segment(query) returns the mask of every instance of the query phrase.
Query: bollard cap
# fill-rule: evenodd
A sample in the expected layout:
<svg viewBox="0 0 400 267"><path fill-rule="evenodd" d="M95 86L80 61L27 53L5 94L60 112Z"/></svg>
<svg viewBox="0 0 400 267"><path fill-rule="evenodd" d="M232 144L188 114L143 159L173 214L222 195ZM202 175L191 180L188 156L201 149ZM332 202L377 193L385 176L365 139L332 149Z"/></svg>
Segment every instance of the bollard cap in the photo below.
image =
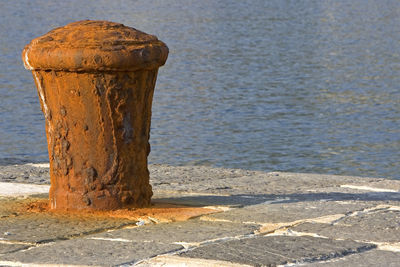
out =
<svg viewBox="0 0 400 267"><path fill-rule="evenodd" d="M24 49L22 53L25 68L31 70L87 71L132 71L140 69L153 69L158 67L164 65L168 55L168 48L162 41L158 40L156 36L150 35L122 24L105 21L94 21L86 20L72 23L55 29L42 36L32 40Z"/></svg>

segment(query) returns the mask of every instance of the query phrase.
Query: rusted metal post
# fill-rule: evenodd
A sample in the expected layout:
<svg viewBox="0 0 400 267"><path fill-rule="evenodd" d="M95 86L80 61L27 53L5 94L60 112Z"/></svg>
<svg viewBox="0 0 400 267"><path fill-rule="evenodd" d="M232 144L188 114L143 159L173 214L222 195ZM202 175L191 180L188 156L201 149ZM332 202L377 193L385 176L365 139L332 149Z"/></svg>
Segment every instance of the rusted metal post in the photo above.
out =
<svg viewBox="0 0 400 267"><path fill-rule="evenodd" d="M149 205L152 194L147 165L147 157L150 151L149 138L152 100L158 68L164 64L168 55L168 47L155 37L121 24L104 21L78 21L53 30L46 34L31 41L23 51L22 56L25 67L32 71L45 119L50 165L51 186L49 195L51 208L59 210L78 210L82 209L103 210L115 209L132 205L138 207Z"/></svg>

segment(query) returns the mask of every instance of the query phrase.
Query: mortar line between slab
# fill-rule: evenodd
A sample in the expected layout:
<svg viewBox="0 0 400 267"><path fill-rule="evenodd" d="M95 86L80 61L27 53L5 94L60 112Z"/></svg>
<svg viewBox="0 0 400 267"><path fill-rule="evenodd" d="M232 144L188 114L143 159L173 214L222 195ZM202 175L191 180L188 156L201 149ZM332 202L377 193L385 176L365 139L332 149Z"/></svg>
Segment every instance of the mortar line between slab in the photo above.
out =
<svg viewBox="0 0 400 267"><path fill-rule="evenodd" d="M4 244L17 245L28 245L33 246L37 244L35 243L30 242L16 241L10 240L0 239L0 244Z"/></svg>
<svg viewBox="0 0 400 267"><path fill-rule="evenodd" d="M172 250L168 252L157 255L152 256L144 259L142 259L138 261L134 261L128 262L122 264L116 265L119 266L136 266L140 264L150 260L159 256L170 255L175 255L181 251L183 251L186 249L183 247L175 250Z"/></svg>
<svg viewBox="0 0 400 267"><path fill-rule="evenodd" d="M271 234L277 231L291 228L307 222L316 223L322 223L326 224L335 225L342 220L346 218L351 217L357 216L361 214L369 214L388 210L398 206L388 205L380 205L382 204L369 208L362 209L360 210L350 211L344 214L333 214L319 217L302 219L296 221L288 222L269 223L255 222L241 222L247 224L257 224L262 227L258 230L260 234L267 235ZM271 230L263 230L263 228L269 227L270 225ZM336 216L336 219L332 219ZM275 225L275 228L272 227Z"/></svg>
<svg viewBox="0 0 400 267"><path fill-rule="evenodd" d="M235 263L229 261L198 258L188 258L177 256L171 255L173 256L164 255L166 256L160 256L150 260L144 263L144 266L171 266L196 266L223 267L251 267L251 265Z"/></svg>
<svg viewBox="0 0 400 267"><path fill-rule="evenodd" d="M88 232L74 234L66 237L61 237L52 239L44 240L37 242L37 244L43 244L60 241L65 241L78 238L84 238L91 235L96 234L103 233L109 231L123 229L126 227L133 226L131 225L136 225L136 221L131 223L126 223L120 226L116 227L105 228L93 230Z"/></svg>
<svg viewBox="0 0 400 267"><path fill-rule="evenodd" d="M54 244L58 242L61 242L79 238L83 239L91 235L106 232L112 230L117 230L125 228L134 225L136 225L136 221L135 223L128 223L123 225L119 227L115 227L102 229L95 230L88 233L75 234L67 237L60 237L52 239L41 240L35 243L23 242L15 241L17 242L25 245L29 245L31 247L18 249L11 252L7 252L6 254L10 253L27 251L35 248L53 245ZM17 244L12 241L10 241L0 240L0 244L1 243L3 243L1 241L6 242L10 242L10 244Z"/></svg>
<svg viewBox="0 0 400 267"><path fill-rule="evenodd" d="M351 217L353 217L364 214L370 214L382 211L388 210L393 206L387 205L377 205L377 206L369 208L366 208L361 210L351 211L345 214L345 216L336 220L330 223L333 225L334 225L346 218Z"/></svg>
<svg viewBox="0 0 400 267"><path fill-rule="evenodd" d="M177 255L205 246L212 244L231 241L232 240L241 240L258 236L257 234L249 234L245 235L241 235L233 237L226 237L208 240L197 242L189 243L191 242L175 242L172 244L176 244L182 246L182 248L150 257L136 262L131 262L120 265L118 266L123 266L127 265L132 264L135 266L148 261L157 257L166 256L172 256Z"/></svg>
<svg viewBox="0 0 400 267"><path fill-rule="evenodd" d="M373 207L349 212L345 214L337 214L329 215L313 218L309 218L297 221L287 223L281 223L284 224L271 231L266 233L260 232L249 235L244 235L240 237L226 237L212 240L208 240L197 243L191 243L179 242L175 243L183 246L182 249L167 253L158 255L141 261L136 263L135 265L151 260L153 258L159 257L167 255L175 255L183 253L197 248L202 246L206 246L212 244L220 242L227 242L231 240L237 239L238 240L246 238L250 238L258 236L267 236L277 231L285 229L288 230L291 228L306 222L316 222L332 224L333 225L345 218L358 215L363 214L373 213L390 209L392 207L389 205L378 205ZM338 259L357 253L361 253L370 250L374 249L378 246L374 243L366 242L361 242L367 244L374 244L370 247L365 247L357 248L356 251L346 251L349 253L341 257L337 257ZM309 259L304 262L304 264L312 262L321 262L317 259ZM200 218L207 221L209 217L206 215L201 215ZM262 226L264 223L260 223L250 222L253 224L258 224ZM225 222L229 222L233 223L233 221L223 220ZM358 241L353 240L353 241L361 243ZM247 222L240 222L245 224ZM332 240L338 240L337 238ZM275 254L272 251L271 254ZM215 221L219 221L218 219ZM291 258L285 257L289 259Z"/></svg>

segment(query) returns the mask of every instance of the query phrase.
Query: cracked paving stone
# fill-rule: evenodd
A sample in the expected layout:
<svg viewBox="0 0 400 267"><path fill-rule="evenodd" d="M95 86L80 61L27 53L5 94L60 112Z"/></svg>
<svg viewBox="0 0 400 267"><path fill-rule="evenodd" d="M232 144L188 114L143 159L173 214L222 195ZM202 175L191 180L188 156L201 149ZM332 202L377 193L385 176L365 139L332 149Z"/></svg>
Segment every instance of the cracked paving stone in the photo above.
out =
<svg viewBox="0 0 400 267"><path fill-rule="evenodd" d="M54 240L65 239L72 237L76 237L98 232L113 228L117 228L135 223L133 220L101 217L96 217L80 215L71 216L67 215L46 213L33 213L17 216L4 218L0 218L0 233L9 233L5 236L2 236L3 240L10 241L15 241L36 243L49 242Z"/></svg>
<svg viewBox="0 0 400 267"><path fill-rule="evenodd" d="M127 264L131 265L138 261L158 255L167 253L182 249L182 246L174 244L166 244L154 242L113 241L103 240L92 240L80 238L48 244L23 251L7 254L2 256L2 261L13 261L28 264L46 264L57 265L59 264L74 265L116 266L115 265Z"/></svg>
<svg viewBox="0 0 400 267"><path fill-rule="evenodd" d="M21 244L10 244L0 243L0 254L3 254L13 252L20 250L29 248L30 247L29 245Z"/></svg>
<svg viewBox="0 0 400 267"><path fill-rule="evenodd" d="M293 231L300 232L315 233L319 235L334 238L350 239L355 240L364 241L387 242L400 242L400 210L384 210L371 213L363 213L353 216L349 216L342 219L335 224L305 223L292 228Z"/></svg>
<svg viewBox="0 0 400 267"><path fill-rule="evenodd" d="M311 262L317 260L325 260L371 249L375 247L374 245L360 243L352 241L341 241L328 239L309 237L273 236L256 236L258 237L215 243L190 250L179 255L182 257L208 259L225 261L256 266L273 266L290 263L298 263Z"/></svg>
<svg viewBox="0 0 400 267"><path fill-rule="evenodd" d="M383 251L375 249L361 253L352 254L341 258L333 259L329 261L325 262L317 262L304 265L307 267L315 267L319 266L324 267L335 267L339 266L343 267L364 266L362 267L373 266L398 267L400 262L400 253L398 253L387 251Z"/></svg>
<svg viewBox="0 0 400 267"><path fill-rule="evenodd" d="M91 238L123 239L140 242L152 242L173 243L178 242L193 243L197 243L209 240L219 239L254 234L252 233L260 227L256 225L220 222L209 222L201 221L197 219L193 219L185 222L168 223L152 225L147 225L140 227L111 231L91 236Z"/></svg>
<svg viewBox="0 0 400 267"><path fill-rule="evenodd" d="M372 207L378 204L374 202L344 201L331 201L306 201L283 203L268 203L250 206L249 206L211 215L204 216L204 218L210 218L213 220L219 219L238 222L276 223L283 222L293 222L297 220L301 220L337 214L343 214L354 211ZM284 202L283 198L281 201Z"/></svg>

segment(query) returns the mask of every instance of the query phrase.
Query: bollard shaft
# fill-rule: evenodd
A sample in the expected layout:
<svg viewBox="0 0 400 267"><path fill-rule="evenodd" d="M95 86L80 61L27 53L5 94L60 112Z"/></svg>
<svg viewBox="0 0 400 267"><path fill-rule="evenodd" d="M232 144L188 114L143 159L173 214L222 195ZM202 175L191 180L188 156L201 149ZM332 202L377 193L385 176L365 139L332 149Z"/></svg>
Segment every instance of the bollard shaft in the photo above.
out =
<svg viewBox="0 0 400 267"><path fill-rule="evenodd" d="M164 64L168 53L168 48L155 37L120 24L101 21L81 21L52 31L47 34L32 41L23 51L23 59L26 67L32 70L42 108L46 121L46 128L50 165L51 186L50 191L50 204L52 209L72 210L81 209L110 210L132 205L138 207L149 205L152 193L147 166L147 158L150 151L149 143L152 99L157 75L158 67Z"/></svg>

